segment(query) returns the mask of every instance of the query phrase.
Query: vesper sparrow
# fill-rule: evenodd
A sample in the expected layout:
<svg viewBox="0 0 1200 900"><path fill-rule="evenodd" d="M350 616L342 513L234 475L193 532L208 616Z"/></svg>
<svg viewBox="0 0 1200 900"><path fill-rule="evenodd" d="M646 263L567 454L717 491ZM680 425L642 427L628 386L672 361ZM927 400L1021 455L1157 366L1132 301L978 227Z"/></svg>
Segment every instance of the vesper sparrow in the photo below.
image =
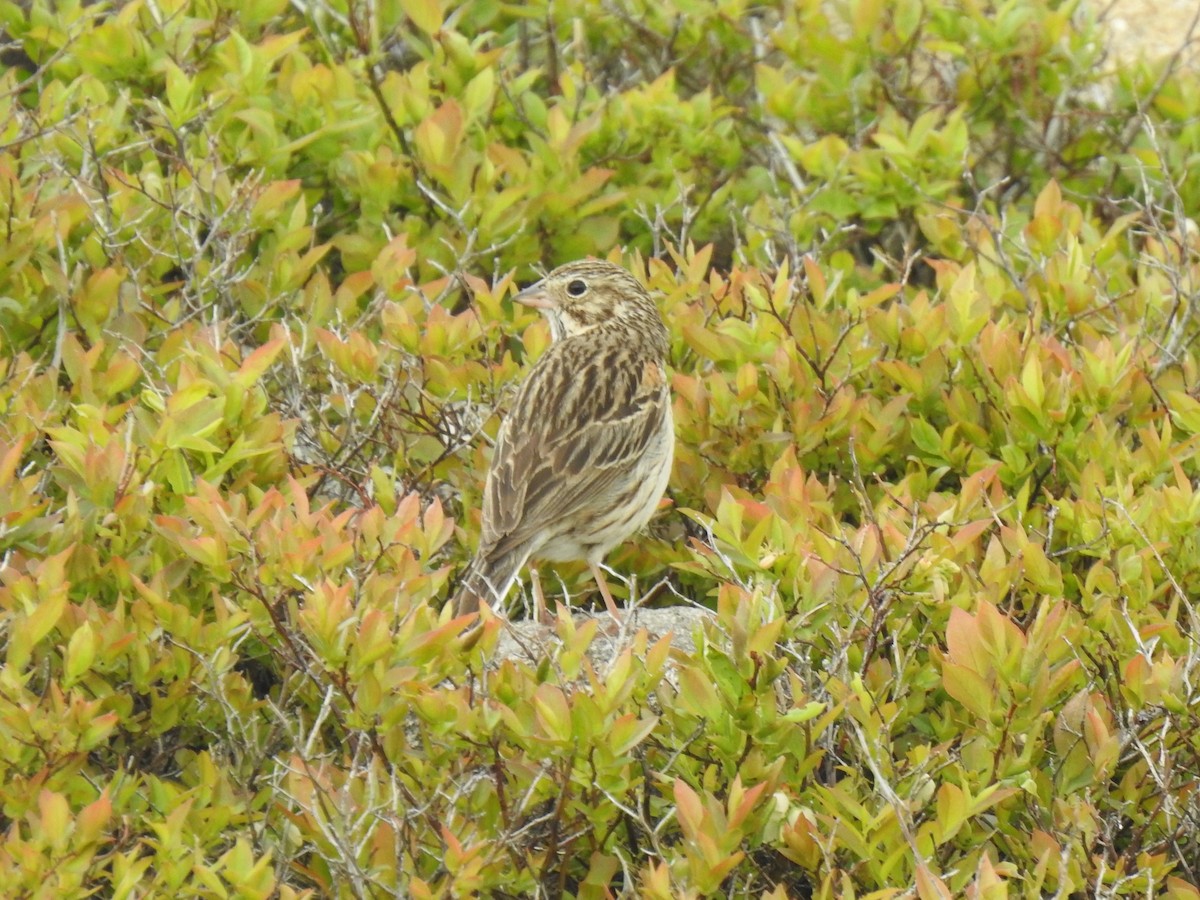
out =
<svg viewBox="0 0 1200 900"><path fill-rule="evenodd" d="M514 299L542 311L548 318L554 342L531 368L498 435L484 490L480 546L455 601L458 615L478 611L481 599L498 606L529 559L556 561L586 560L612 616L619 614L599 564L610 550L648 522L665 489L672 464L674 433L664 362L669 336L652 298L635 278L616 264L587 259L564 265ZM537 615L543 617L539 590Z"/></svg>

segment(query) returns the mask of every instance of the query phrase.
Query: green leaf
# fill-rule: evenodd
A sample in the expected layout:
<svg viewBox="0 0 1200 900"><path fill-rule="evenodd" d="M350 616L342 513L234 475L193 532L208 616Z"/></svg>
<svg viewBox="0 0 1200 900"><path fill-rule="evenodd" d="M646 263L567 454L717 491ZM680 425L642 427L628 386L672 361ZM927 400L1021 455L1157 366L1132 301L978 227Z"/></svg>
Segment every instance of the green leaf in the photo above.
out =
<svg viewBox="0 0 1200 900"><path fill-rule="evenodd" d="M922 419L917 418L910 421L910 426L914 443L925 453L939 460L943 458L942 442L939 432Z"/></svg>
<svg viewBox="0 0 1200 900"><path fill-rule="evenodd" d="M441 30L443 22L443 12L440 0L400 0L401 7L417 27L427 34L434 34Z"/></svg>
<svg viewBox="0 0 1200 900"><path fill-rule="evenodd" d="M86 621L73 632L67 646L65 658L63 683L65 687L69 687L77 681L90 669L95 657L96 649L96 639L90 623Z"/></svg>

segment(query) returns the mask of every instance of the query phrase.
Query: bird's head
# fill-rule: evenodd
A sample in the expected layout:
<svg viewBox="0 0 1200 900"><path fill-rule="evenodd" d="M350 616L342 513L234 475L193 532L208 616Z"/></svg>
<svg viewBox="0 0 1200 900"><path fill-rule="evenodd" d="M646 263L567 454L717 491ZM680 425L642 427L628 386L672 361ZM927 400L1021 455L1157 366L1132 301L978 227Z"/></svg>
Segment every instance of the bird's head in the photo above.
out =
<svg viewBox="0 0 1200 900"><path fill-rule="evenodd" d="M519 303L541 310L549 321L553 338L557 341L587 332L606 325L625 325L635 328L665 344L666 331L653 300L642 285L626 270L614 264L598 260L582 260L560 266L540 281L520 292L515 299Z"/></svg>

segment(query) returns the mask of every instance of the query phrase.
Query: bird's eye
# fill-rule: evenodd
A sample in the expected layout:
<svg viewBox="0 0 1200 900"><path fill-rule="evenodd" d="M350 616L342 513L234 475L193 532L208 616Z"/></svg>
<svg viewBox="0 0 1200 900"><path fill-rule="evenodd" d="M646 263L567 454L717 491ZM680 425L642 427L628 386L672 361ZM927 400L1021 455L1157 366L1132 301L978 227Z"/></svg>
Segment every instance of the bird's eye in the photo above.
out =
<svg viewBox="0 0 1200 900"><path fill-rule="evenodd" d="M569 296L576 298L583 296L587 290L587 285L582 279L574 279L567 284L566 289Z"/></svg>

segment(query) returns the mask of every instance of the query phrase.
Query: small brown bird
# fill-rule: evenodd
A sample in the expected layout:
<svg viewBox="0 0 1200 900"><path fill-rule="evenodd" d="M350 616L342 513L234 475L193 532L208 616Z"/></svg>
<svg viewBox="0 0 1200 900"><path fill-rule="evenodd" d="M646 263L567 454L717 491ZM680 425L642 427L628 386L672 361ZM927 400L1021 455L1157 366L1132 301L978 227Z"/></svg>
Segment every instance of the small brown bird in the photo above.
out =
<svg viewBox="0 0 1200 900"><path fill-rule="evenodd" d="M527 560L587 561L611 615L619 614L599 564L610 550L648 522L665 490L672 465L674 433L664 361L668 350L668 334L653 300L639 282L621 267L604 261L586 260L564 265L516 296L516 301L541 310L548 318L554 342L531 368L498 435L484 490L481 542L455 601L458 615L478 611L481 600L499 606ZM535 582L539 619L545 614Z"/></svg>

